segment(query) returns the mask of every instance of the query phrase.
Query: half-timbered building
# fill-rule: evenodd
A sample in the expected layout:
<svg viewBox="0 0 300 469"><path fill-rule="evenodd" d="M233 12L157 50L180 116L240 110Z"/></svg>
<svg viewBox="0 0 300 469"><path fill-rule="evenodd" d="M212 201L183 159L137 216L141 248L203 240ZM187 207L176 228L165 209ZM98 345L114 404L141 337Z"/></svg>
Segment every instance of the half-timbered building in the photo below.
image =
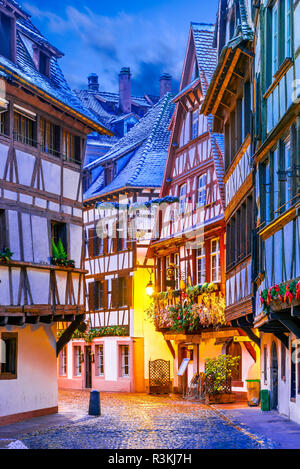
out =
<svg viewBox="0 0 300 469"><path fill-rule="evenodd" d="M158 101L166 92L171 92L172 84L172 79L170 75L165 73L160 78L160 96L155 96L148 94L141 96L136 96L132 94L132 75L129 67L123 67L118 76L119 86L118 92L113 92L103 91L97 75L93 73L88 78L88 89L78 89L74 91L84 106L96 115L97 119L114 134L112 137L94 132L89 135L87 143L83 177L84 191L96 180L99 174L99 167L97 160L106 154Z"/></svg>
<svg viewBox="0 0 300 469"><path fill-rule="evenodd" d="M155 322L158 329L162 331L174 357L174 388L181 392L186 392L194 376L205 371L205 358L214 358L223 353L240 357L240 366L233 379L233 390L241 393L245 391L244 381L249 375L249 370L255 362L255 349L249 342L246 349L240 345L236 338L243 333L239 328L233 329L225 319L225 233L226 229L224 214L226 199L224 183L224 139L221 128L215 133L212 127L213 121L210 113L200 114L200 109L205 97L217 63L217 50L213 47L214 25L191 23L179 94L175 98L176 108L171 124L172 132L161 197L169 196L178 198L178 202L167 207L160 216L160 237L151 244L152 255L155 259L156 285L155 303L157 308ZM179 306L178 314L170 322L170 313L180 302L184 304L187 296L193 303L191 316L188 309L182 311ZM184 357L190 359L186 372L177 374ZM191 317L191 323L186 325L186 317Z"/></svg>
<svg viewBox="0 0 300 469"><path fill-rule="evenodd" d="M57 353L67 341L69 334L84 320L85 308L82 196L81 183L81 162L84 154L87 134L93 131L109 134L82 105L67 84L58 63L62 53L49 43L32 23L29 15L16 1L0 0L0 7L0 244L0 425L33 416L42 415L57 411ZM59 320L70 324L70 330L56 343L56 324Z"/></svg>
<svg viewBox="0 0 300 469"><path fill-rule="evenodd" d="M153 264L146 256L154 225L152 202L158 198L162 182L170 136L169 126L174 107L171 94L167 92L160 100L108 153L97 160L99 175L84 195L84 219L86 244L85 257L85 266L88 271L87 279L89 328L86 334L77 336L69 343L65 361L67 373L60 373L59 384L61 388L91 388L107 391L144 392L148 387L148 379L149 362L158 359L172 359L169 350L161 335L155 331L154 325L148 318L146 311L149 301L146 292L146 288L150 281Z"/></svg>
<svg viewBox="0 0 300 469"><path fill-rule="evenodd" d="M257 268L255 281L256 295L256 308L255 325L261 332L261 386L269 391L271 409L276 409L282 414L300 423L300 369L299 362L300 314L300 222L299 218L300 198L300 110L299 88L300 68L300 40L298 31L300 20L300 3L296 1L283 0L270 2L255 2L257 7L252 14L255 25L255 51L253 93L256 98L254 102L254 131L253 156L256 184L255 198L257 215L256 220Z"/></svg>
<svg viewBox="0 0 300 469"><path fill-rule="evenodd" d="M224 150L225 170L224 174L225 194L226 252L226 308L225 312L226 320L246 334L259 351L260 340L253 328L254 306L253 275L254 268L253 261L253 235L254 201L253 168L251 161L251 90L253 51L253 27L251 19L251 2L243 1L228 1L220 0L219 4L214 39L214 44L218 57L218 62L201 108L201 113L205 116L213 115L213 130L224 133ZM259 362L259 356L253 355L253 360ZM259 378L259 371L254 378Z"/></svg>

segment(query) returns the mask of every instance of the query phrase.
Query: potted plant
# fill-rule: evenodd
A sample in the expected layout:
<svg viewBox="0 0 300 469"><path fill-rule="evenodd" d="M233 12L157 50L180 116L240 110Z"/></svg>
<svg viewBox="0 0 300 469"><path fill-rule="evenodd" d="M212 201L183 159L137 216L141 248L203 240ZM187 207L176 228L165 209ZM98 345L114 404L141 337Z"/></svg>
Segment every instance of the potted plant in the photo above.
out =
<svg viewBox="0 0 300 469"><path fill-rule="evenodd" d="M13 255L14 254L10 251L11 250L7 248L0 252L0 263L3 264L7 264L11 259Z"/></svg>
<svg viewBox="0 0 300 469"><path fill-rule="evenodd" d="M71 268L75 268L75 261L73 260L69 260L67 254L65 250L62 242L60 238L56 246L54 239L52 239L52 250L53 256L51 259L52 264L55 265Z"/></svg>
<svg viewBox="0 0 300 469"><path fill-rule="evenodd" d="M232 374L238 369L239 363L239 357L233 357L230 355L220 355L219 357L212 359L206 359L205 378L205 400L207 404L226 403L230 403L235 402L236 395L232 393L231 380Z"/></svg>

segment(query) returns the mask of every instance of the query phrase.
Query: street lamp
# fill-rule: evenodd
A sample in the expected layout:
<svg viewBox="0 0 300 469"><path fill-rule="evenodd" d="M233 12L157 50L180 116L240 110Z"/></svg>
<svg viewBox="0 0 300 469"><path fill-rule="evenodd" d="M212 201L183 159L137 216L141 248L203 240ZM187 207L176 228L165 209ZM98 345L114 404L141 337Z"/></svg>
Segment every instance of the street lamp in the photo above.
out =
<svg viewBox="0 0 300 469"><path fill-rule="evenodd" d="M152 270L148 269L148 271L150 275L150 280L146 287L146 292L148 296L152 296L154 293L154 285L152 281Z"/></svg>
<svg viewBox="0 0 300 469"><path fill-rule="evenodd" d="M148 296L152 296L154 292L154 286L151 280L150 281L147 285L146 288L146 292Z"/></svg>

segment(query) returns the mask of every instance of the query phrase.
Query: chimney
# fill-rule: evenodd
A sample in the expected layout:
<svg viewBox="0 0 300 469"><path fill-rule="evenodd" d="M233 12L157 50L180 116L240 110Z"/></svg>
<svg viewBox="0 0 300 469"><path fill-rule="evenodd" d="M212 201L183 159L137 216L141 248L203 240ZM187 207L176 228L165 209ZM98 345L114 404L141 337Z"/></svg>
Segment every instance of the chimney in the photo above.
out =
<svg viewBox="0 0 300 469"><path fill-rule="evenodd" d="M130 68L124 67L123 67L120 72L119 77L119 106L123 113L130 113L131 111L131 79Z"/></svg>
<svg viewBox="0 0 300 469"><path fill-rule="evenodd" d="M162 98L166 93L171 92L172 88L172 77L170 74L166 73L165 73L161 76L160 81L160 98Z"/></svg>
<svg viewBox="0 0 300 469"><path fill-rule="evenodd" d="M88 78L88 90L91 91L95 92L99 91L99 88L98 75L94 73L91 73Z"/></svg>

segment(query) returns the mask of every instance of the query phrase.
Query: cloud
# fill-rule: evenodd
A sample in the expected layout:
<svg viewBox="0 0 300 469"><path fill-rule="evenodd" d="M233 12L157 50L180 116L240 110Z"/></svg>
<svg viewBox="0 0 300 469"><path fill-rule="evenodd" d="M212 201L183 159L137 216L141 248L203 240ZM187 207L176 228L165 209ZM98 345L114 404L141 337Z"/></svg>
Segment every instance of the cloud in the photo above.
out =
<svg viewBox="0 0 300 469"><path fill-rule="evenodd" d="M172 74L177 86L179 81L187 38L186 33L178 32L175 25L159 17L147 17L137 14L128 14L121 12L111 17L100 15L86 7L80 10L72 6L66 6L63 18L55 13L43 10L27 3L26 8L32 14L33 18L37 18L45 24L48 30L56 39L61 41L66 38L64 49L66 56L63 62L63 69L72 86L79 87L86 83L86 77L91 72L97 72L100 76L101 89L109 91L117 88L118 76L121 66L130 67L133 76L132 85L133 92L137 94L152 93L158 93L158 84L161 73L166 72Z"/></svg>

